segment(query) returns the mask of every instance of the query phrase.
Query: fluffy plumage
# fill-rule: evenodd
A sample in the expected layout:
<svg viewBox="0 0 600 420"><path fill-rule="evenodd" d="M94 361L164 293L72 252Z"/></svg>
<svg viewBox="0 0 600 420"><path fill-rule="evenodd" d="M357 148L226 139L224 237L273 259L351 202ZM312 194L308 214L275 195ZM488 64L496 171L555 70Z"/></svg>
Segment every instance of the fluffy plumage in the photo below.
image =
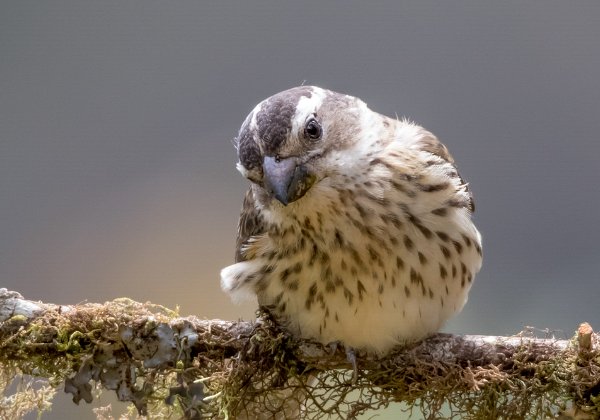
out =
<svg viewBox="0 0 600 420"><path fill-rule="evenodd" d="M325 343L340 342L347 346L378 353L387 352L394 345L420 339L438 330L447 319L462 309L474 277L481 267L481 237L471 220L473 201L468 186L460 176L446 147L431 133L411 122L389 118L372 111L358 98L310 86L301 86L277 94L259 103L244 121L236 141L239 160L236 168L251 182L240 217L235 263L221 271L221 287L235 299L257 295L259 304L268 308L293 334Z"/></svg>

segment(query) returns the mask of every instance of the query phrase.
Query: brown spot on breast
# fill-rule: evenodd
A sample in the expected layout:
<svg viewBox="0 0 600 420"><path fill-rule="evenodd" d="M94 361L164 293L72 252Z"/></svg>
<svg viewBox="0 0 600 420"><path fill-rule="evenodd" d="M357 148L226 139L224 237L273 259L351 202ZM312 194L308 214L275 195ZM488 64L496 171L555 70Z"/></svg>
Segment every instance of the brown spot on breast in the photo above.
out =
<svg viewBox="0 0 600 420"><path fill-rule="evenodd" d="M361 218L366 218L368 213L366 209L360 204L359 203L355 203L355 207L357 210Z"/></svg>
<svg viewBox="0 0 600 420"><path fill-rule="evenodd" d="M414 244L410 237L406 235L404 235L404 244L408 251L413 250Z"/></svg>
<svg viewBox="0 0 600 420"><path fill-rule="evenodd" d="M419 189L424 192L435 192L442 191L448 188L450 184L447 182L442 182L444 183L434 184L417 184Z"/></svg>
<svg viewBox="0 0 600 420"><path fill-rule="evenodd" d="M405 264L402 258L398 256L396 256L396 266L398 270L403 270L405 266Z"/></svg>
<svg viewBox="0 0 600 420"><path fill-rule="evenodd" d="M419 251L418 253L418 257L421 264L421 265L425 265L428 261L424 254Z"/></svg>
<svg viewBox="0 0 600 420"><path fill-rule="evenodd" d="M357 290L359 298L359 300L363 301L363 296L366 291L366 290L363 284L360 280L357 280Z"/></svg>
<svg viewBox="0 0 600 420"><path fill-rule="evenodd" d="M389 198L385 197L379 197L377 201L382 207L387 208L391 207L392 204Z"/></svg>
<svg viewBox="0 0 600 420"><path fill-rule="evenodd" d="M319 253L319 250L316 244L313 243L313 244L309 261L308 263L309 267L312 267L316 261L317 258Z"/></svg>
<svg viewBox="0 0 600 420"><path fill-rule="evenodd" d="M317 292L318 291L316 282L315 284L314 282L309 289L309 293L307 298L305 302L305 309L310 310L313 303L314 303Z"/></svg>
<svg viewBox="0 0 600 420"><path fill-rule="evenodd" d="M382 158L374 158L368 163L372 166L381 165L385 167L389 170L392 171L395 169L393 165L386 161L381 159Z"/></svg>
<svg viewBox="0 0 600 420"><path fill-rule="evenodd" d="M479 256L482 256L482 251L480 246L476 243L475 246L477 252Z"/></svg>
<svg viewBox="0 0 600 420"><path fill-rule="evenodd" d="M317 211L316 213L317 219L318 228L321 229L323 224L323 216L321 212Z"/></svg>
<svg viewBox="0 0 600 420"><path fill-rule="evenodd" d="M417 224L416 226L420 231L427 239L431 239L433 235L430 229L421 224Z"/></svg>
<svg viewBox="0 0 600 420"><path fill-rule="evenodd" d="M446 267L441 264L439 264L440 276L442 279L446 279L448 273L447 272Z"/></svg>
<svg viewBox="0 0 600 420"><path fill-rule="evenodd" d="M338 247L342 247L344 244L344 239L342 233L336 227L334 235L335 236L334 245Z"/></svg>
<svg viewBox="0 0 600 420"><path fill-rule="evenodd" d="M352 258L352 260L361 271L366 272L367 268L363 260L360 256L358 252L355 248L350 248L348 249L351 254Z"/></svg>
<svg viewBox="0 0 600 420"><path fill-rule="evenodd" d="M460 254L462 253L463 247L461 243L457 241L453 240L453 244L458 254Z"/></svg>
<svg viewBox="0 0 600 420"><path fill-rule="evenodd" d="M310 297L306 297L308 298L305 301L305 308L306 310L310 310L314 301L314 297L312 300Z"/></svg>
<svg viewBox="0 0 600 420"><path fill-rule="evenodd" d="M325 309L325 300L324 296L322 292L318 292L317 297L316 295L316 299L319 303L320 302L322 310L324 307Z"/></svg>
<svg viewBox="0 0 600 420"><path fill-rule="evenodd" d="M391 183L394 189L405 194L406 196L411 197L411 198L416 196L415 192L409 189L404 185L398 181L392 180Z"/></svg>
<svg viewBox="0 0 600 420"><path fill-rule="evenodd" d="M391 216L393 217L390 217L391 222L395 228L399 230L402 228L403 224L399 217L395 215Z"/></svg>
<svg viewBox="0 0 600 420"><path fill-rule="evenodd" d="M446 202L446 203L449 207L462 208L470 208L470 203L467 199L461 198L454 198L456 199L451 199Z"/></svg>
<svg viewBox="0 0 600 420"><path fill-rule="evenodd" d="M446 216L447 214L447 208L443 207L439 208L437 208L431 211L432 214L439 216Z"/></svg>
<svg viewBox="0 0 600 420"><path fill-rule="evenodd" d="M321 270L321 280L325 281L329 281L332 275L332 271L330 265L328 264L324 266L323 266Z"/></svg>
<svg viewBox="0 0 600 420"><path fill-rule="evenodd" d="M410 222L414 225L419 226L417 225L421 225L421 223L420 219L407 210L405 208L404 212L409 221Z"/></svg>
<svg viewBox="0 0 600 420"><path fill-rule="evenodd" d="M372 261L376 261L382 258L380 257L379 253L370 245L367 245L367 250L369 253L370 258Z"/></svg>
<svg viewBox="0 0 600 420"><path fill-rule="evenodd" d="M273 305L278 305L281 301L283 297L283 292L280 292L280 293L276 295L273 301Z"/></svg>
<svg viewBox="0 0 600 420"><path fill-rule="evenodd" d="M289 277L291 273L291 269L289 267L280 272L280 279L281 283L285 284Z"/></svg>
<svg viewBox="0 0 600 420"><path fill-rule="evenodd" d="M423 285L423 279L421 273L413 269L415 268L411 268L410 273L410 279L411 283L415 284L419 284Z"/></svg>
<svg viewBox="0 0 600 420"><path fill-rule="evenodd" d="M471 239L467 236L464 234L462 234L462 237L464 242L466 246L470 248L472 246Z"/></svg>
<svg viewBox="0 0 600 420"><path fill-rule="evenodd" d="M447 242L449 241L449 237L446 233L441 231L437 231L436 233L437 235L442 241Z"/></svg>
<svg viewBox="0 0 600 420"><path fill-rule="evenodd" d="M329 280L326 283L325 287L325 291L328 293L334 293L336 289L336 287L333 281Z"/></svg>
<svg viewBox="0 0 600 420"><path fill-rule="evenodd" d="M304 249L306 245L306 240L304 235L302 235L298 244L298 252L304 250Z"/></svg>
<svg viewBox="0 0 600 420"><path fill-rule="evenodd" d="M446 246L440 244L439 246L442 253L446 259L450 259L451 255L451 254L449 250Z"/></svg>
<svg viewBox="0 0 600 420"><path fill-rule="evenodd" d="M348 206L351 202L351 197L350 199L351 193L346 189L341 189L339 190L338 191L338 195L340 200L344 206ZM347 178L346 181L348 181Z"/></svg>
<svg viewBox="0 0 600 420"><path fill-rule="evenodd" d="M354 297L354 294L346 287L344 287L344 296L348 302L349 305L352 305Z"/></svg>

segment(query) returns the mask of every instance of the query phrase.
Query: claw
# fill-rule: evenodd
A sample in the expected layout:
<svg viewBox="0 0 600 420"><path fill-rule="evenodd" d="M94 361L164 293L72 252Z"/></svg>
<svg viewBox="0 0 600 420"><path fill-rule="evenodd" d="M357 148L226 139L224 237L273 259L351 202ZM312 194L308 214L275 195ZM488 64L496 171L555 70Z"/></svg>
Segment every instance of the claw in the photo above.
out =
<svg viewBox="0 0 600 420"><path fill-rule="evenodd" d="M330 354L332 355L336 353L341 343L338 341L334 341L327 344L327 346L330 350Z"/></svg>

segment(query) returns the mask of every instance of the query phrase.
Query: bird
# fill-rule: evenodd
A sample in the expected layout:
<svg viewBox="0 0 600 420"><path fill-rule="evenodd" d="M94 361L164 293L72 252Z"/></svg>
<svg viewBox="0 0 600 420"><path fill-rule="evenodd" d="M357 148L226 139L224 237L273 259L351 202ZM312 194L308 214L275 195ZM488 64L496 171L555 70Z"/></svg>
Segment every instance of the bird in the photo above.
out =
<svg viewBox="0 0 600 420"><path fill-rule="evenodd" d="M388 353L396 346L418 341L437 332L449 318L462 310L474 279L482 264L481 236L472 220L474 205L471 189L461 176L449 151L432 133L410 120L388 117L374 111L358 98L318 87L302 85L275 94L257 104L245 119L234 142L237 152L237 169L250 183L240 214L234 264L221 269L221 287L235 302L255 298L292 336L325 344L340 343L350 349L381 355Z"/></svg>

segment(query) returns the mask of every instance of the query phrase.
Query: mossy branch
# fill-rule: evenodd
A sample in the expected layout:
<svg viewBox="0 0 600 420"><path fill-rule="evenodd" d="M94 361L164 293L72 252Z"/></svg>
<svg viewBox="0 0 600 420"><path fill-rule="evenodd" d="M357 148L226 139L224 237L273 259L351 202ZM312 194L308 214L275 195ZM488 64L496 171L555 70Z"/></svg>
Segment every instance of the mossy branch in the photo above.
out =
<svg viewBox="0 0 600 420"><path fill-rule="evenodd" d="M265 315L255 322L212 320L184 317L161 306L121 299L101 304L90 303L68 306L28 301L16 292L0 289L0 366L4 374L24 374L48 379L53 387L63 386L66 392L72 393L74 401L92 401L92 385L117 392L119 399L132 402L142 414L190 418L239 417L281 418L285 417L322 418L327 416L353 418L359 414L400 402L405 410L418 410L427 418L530 418L555 417L568 412L581 418L597 418L600 414L600 339L587 324L582 324L575 339L536 338L526 332L512 337L465 336L438 334L421 342L401 347L384 358L357 353L358 370L354 373L344 351L290 337ZM5 395L0 405L0 411L10 396Z"/></svg>

